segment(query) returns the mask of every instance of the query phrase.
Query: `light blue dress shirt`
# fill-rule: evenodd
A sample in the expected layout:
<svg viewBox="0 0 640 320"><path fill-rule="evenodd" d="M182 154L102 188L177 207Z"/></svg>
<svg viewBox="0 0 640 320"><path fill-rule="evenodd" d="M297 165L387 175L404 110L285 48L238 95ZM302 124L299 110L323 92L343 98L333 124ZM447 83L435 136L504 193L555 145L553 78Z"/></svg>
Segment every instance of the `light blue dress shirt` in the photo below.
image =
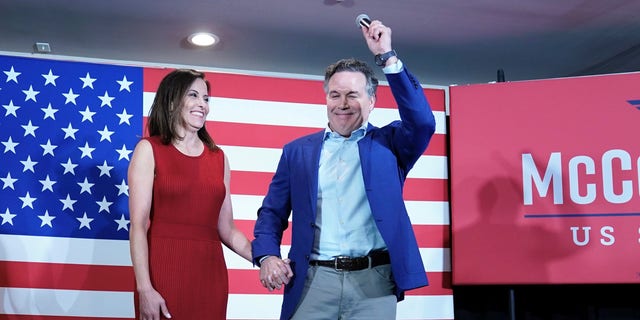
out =
<svg viewBox="0 0 640 320"><path fill-rule="evenodd" d="M366 195L361 168L357 142L365 136L367 123L351 133L350 137L346 138L328 128L325 133L325 138L320 158L318 196L318 210L316 222L314 249L311 256L311 260L329 260L336 256L363 256L368 254L371 250L385 248L386 246L374 222Z"/></svg>

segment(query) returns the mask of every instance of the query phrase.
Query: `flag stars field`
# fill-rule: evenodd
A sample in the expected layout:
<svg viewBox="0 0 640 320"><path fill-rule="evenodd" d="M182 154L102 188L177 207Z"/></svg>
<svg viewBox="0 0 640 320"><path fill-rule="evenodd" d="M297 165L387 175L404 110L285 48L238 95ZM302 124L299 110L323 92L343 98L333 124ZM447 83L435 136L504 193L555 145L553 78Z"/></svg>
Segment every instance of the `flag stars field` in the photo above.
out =
<svg viewBox="0 0 640 320"><path fill-rule="evenodd" d="M0 308L0 315L67 317L71 315L81 319L133 318L132 279L123 275L131 268L128 253L128 200L127 169L132 151L142 134L142 68L94 63L84 63L20 57L0 56L0 156L0 248L0 269L6 270L8 275L23 275L18 279L10 279L0 286L0 295L13 303ZM58 286L50 274L63 274L74 278ZM51 306L45 301L56 301L56 306Z"/></svg>

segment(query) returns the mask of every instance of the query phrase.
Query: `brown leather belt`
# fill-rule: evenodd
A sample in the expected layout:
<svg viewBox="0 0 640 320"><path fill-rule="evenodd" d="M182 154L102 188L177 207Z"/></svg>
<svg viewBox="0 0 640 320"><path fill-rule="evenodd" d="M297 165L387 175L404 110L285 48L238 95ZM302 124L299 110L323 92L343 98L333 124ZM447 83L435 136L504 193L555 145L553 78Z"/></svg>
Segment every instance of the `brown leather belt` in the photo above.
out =
<svg viewBox="0 0 640 320"><path fill-rule="evenodd" d="M374 252L367 256L357 257L339 256L330 260L311 260L309 265L314 266L330 267L338 271L356 271L374 267L390 263L389 255L387 251L381 251L377 252Z"/></svg>

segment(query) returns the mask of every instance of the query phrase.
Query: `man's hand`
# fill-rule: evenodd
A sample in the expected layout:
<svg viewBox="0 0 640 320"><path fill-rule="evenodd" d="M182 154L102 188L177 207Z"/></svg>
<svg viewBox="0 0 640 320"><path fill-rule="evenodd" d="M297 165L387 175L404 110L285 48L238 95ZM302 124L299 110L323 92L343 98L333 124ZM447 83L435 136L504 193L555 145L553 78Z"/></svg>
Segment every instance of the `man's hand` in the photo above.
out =
<svg viewBox="0 0 640 320"><path fill-rule="evenodd" d="M384 53L392 50L391 41L391 33L392 33L390 28L382 24L382 22L378 20L373 20L370 25L369 28L361 27L361 30L364 37L371 52L375 55Z"/></svg>
<svg viewBox="0 0 640 320"><path fill-rule="evenodd" d="M260 269L260 280L263 286L269 290L280 289L284 285L288 284L293 275L289 259L283 260L276 256L271 256L262 261Z"/></svg>

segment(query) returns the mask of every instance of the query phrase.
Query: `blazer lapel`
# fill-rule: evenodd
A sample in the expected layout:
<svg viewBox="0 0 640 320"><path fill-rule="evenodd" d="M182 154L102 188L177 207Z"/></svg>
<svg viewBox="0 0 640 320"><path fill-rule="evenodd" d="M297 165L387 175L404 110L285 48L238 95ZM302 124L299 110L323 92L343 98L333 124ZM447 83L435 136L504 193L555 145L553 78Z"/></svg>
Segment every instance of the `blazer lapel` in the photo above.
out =
<svg viewBox="0 0 640 320"><path fill-rule="evenodd" d="M308 187L308 196L309 204L313 216L313 220L315 221L317 210L318 177L320 154L323 142L324 130L316 134L309 136L307 142L304 146L303 153L303 157L301 165L304 166L304 172L309 172Z"/></svg>

